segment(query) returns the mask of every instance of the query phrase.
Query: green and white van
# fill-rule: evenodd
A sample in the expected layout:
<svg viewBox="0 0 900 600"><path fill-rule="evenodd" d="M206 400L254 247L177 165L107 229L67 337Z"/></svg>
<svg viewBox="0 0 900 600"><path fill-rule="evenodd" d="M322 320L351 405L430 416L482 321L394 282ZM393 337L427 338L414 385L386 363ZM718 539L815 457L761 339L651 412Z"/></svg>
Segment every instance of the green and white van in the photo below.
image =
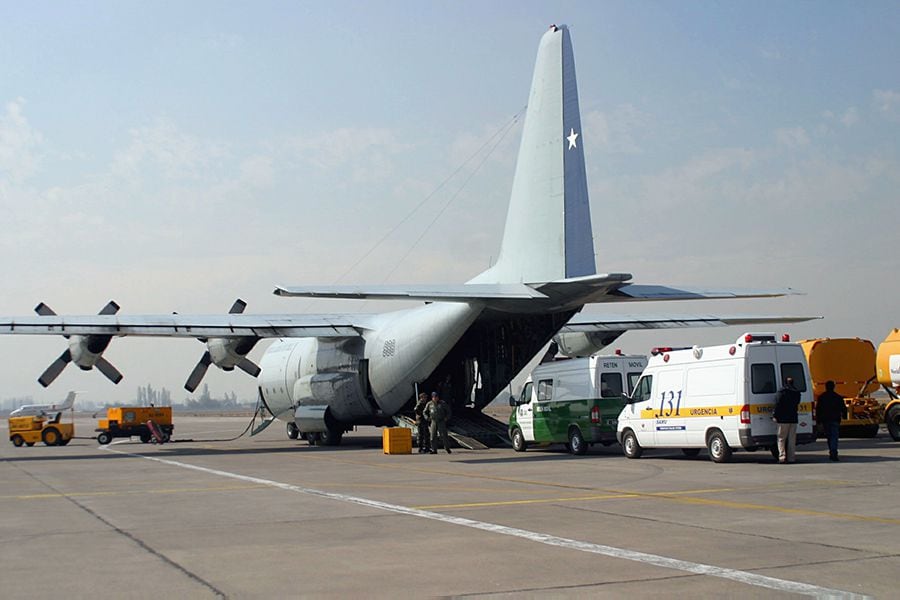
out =
<svg viewBox="0 0 900 600"><path fill-rule="evenodd" d="M585 453L589 445L596 443L608 445L616 441L616 425L618 416L648 361L645 356L597 355L584 358L561 359L536 366L518 398L510 398L510 404L514 409L510 415L509 434L515 451L525 451L529 444L565 443L573 454L580 455Z"/></svg>

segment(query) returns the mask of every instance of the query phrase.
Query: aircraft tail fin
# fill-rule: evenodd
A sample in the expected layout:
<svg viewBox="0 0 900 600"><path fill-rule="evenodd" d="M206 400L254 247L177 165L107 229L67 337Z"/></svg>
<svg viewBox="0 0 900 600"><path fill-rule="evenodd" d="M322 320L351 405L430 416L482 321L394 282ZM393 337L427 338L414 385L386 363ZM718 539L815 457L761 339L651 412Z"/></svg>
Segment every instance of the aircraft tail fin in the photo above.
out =
<svg viewBox="0 0 900 600"><path fill-rule="evenodd" d="M538 51L501 249L497 262L488 270L474 278L470 283L539 283L596 274L594 247L581 132L581 124L572 44L567 26L553 26L542 37Z"/></svg>

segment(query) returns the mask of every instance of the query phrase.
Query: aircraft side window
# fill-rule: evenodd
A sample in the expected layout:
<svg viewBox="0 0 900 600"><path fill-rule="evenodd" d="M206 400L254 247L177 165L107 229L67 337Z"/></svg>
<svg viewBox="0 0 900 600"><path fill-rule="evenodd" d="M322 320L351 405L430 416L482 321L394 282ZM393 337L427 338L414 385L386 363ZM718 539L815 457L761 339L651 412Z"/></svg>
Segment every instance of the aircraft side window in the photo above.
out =
<svg viewBox="0 0 900 600"><path fill-rule="evenodd" d="M627 374L628 386L628 394L631 395L634 391L637 383L640 378L641 374L640 372L633 372Z"/></svg>
<svg viewBox="0 0 900 600"><path fill-rule="evenodd" d="M532 382L528 382L523 389L522 394L521 400L521 404L529 404L531 401L533 385Z"/></svg>
<svg viewBox="0 0 900 600"><path fill-rule="evenodd" d="M768 363L751 364L751 390L753 394L774 393L777 391L777 387L774 364Z"/></svg>
<svg viewBox="0 0 900 600"><path fill-rule="evenodd" d="M537 401L548 401L552 399L553 382L552 378L547 380L542 380L538 382Z"/></svg>
<svg viewBox="0 0 900 600"><path fill-rule="evenodd" d="M601 398L620 397L623 395L622 390L622 376L618 373L601 373Z"/></svg>
<svg viewBox="0 0 900 600"><path fill-rule="evenodd" d="M641 402L650 398L652 386L652 374L641 378L638 383L636 388L632 396L632 402Z"/></svg>
<svg viewBox="0 0 900 600"><path fill-rule="evenodd" d="M801 363L782 363L780 366L782 381L783 383L787 377L792 377L794 382L794 388L800 392L804 392L807 390L805 374Z"/></svg>

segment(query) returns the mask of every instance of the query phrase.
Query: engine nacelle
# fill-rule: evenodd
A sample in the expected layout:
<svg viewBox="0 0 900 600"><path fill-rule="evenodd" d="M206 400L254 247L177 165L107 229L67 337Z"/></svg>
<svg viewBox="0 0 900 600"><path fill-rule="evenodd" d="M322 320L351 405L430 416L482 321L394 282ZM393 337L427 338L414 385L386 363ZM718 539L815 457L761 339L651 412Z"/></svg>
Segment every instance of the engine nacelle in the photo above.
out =
<svg viewBox="0 0 900 600"><path fill-rule="evenodd" d="M601 332L574 332L560 333L554 336L553 340L558 346L559 353L569 357L584 357L589 356L599 351L613 342L625 332L623 331L605 331Z"/></svg>
<svg viewBox="0 0 900 600"><path fill-rule="evenodd" d="M90 370L94 367L101 356L108 346L111 340L111 336L101 335L73 335L68 339L69 350L72 362L78 366L81 370Z"/></svg>
<svg viewBox="0 0 900 600"><path fill-rule="evenodd" d="M210 356L211 361L218 367L225 371L231 371L242 361L248 352L252 349L256 342L256 338L212 338L207 341L207 346Z"/></svg>

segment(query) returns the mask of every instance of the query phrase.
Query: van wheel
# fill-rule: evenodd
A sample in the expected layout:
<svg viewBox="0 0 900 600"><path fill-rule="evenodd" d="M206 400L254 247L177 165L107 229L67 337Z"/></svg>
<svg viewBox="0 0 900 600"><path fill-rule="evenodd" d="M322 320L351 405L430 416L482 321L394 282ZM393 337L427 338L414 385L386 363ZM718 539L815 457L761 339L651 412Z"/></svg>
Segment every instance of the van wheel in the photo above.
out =
<svg viewBox="0 0 900 600"><path fill-rule="evenodd" d="M61 437L58 429L54 427L47 427L42 433L42 440L45 445L50 446L55 446L59 444Z"/></svg>
<svg viewBox="0 0 900 600"><path fill-rule="evenodd" d="M623 452L626 457L634 459L638 458L642 455L643 449L639 444L633 431L629 429L624 432L622 440L622 446Z"/></svg>
<svg viewBox="0 0 900 600"><path fill-rule="evenodd" d="M16 434L11 437L11 441L15 447L21 447L24 443L24 439L21 435L17 434Z"/></svg>
<svg viewBox="0 0 900 600"><path fill-rule="evenodd" d="M517 428L512 431L511 440L513 449L517 452L524 452L527 447L522 431Z"/></svg>
<svg viewBox="0 0 900 600"><path fill-rule="evenodd" d="M732 450L728 445L721 431L715 430L708 437L707 445L710 457L715 463L724 463L730 461L732 454Z"/></svg>
<svg viewBox="0 0 900 600"><path fill-rule="evenodd" d="M900 441L900 405L894 405L888 412L885 419L890 436L895 441Z"/></svg>
<svg viewBox="0 0 900 600"><path fill-rule="evenodd" d="M700 454L700 449L696 448L683 448L682 451L683 454L688 457L696 457Z"/></svg>
<svg viewBox="0 0 900 600"><path fill-rule="evenodd" d="M569 434L569 444L570 450L573 455L582 455L586 453L587 449L587 445L580 431L577 427L571 427Z"/></svg>

